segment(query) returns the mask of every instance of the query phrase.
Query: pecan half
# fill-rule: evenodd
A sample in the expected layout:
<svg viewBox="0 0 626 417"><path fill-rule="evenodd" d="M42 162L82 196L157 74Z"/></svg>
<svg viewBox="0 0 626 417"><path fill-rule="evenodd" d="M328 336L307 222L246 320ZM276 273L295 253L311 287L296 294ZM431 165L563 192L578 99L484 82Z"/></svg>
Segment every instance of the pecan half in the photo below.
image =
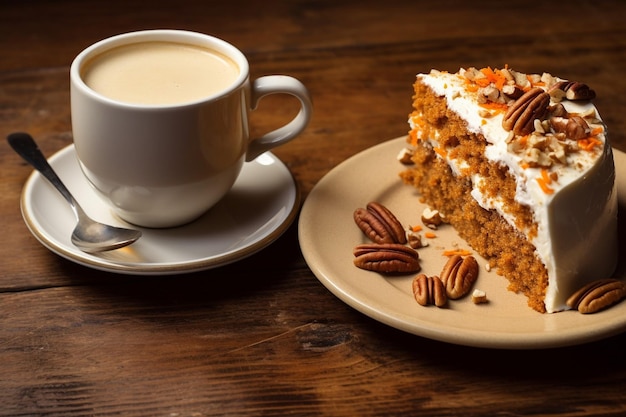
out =
<svg viewBox="0 0 626 417"><path fill-rule="evenodd" d="M391 243L378 244L374 243L372 244L362 244L355 247L353 253L355 257L354 264L358 267L362 269L388 274L399 273L409 273L418 272L421 268L419 261L419 254L413 249L401 244Z"/></svg>
<svg viewBox="0 0 626 417"><path fill-rule="evenodd" d="M366 209L360 208L356 209L353 215L355 222L365 235L374 242L379 243L399 243L404 244L407 242L406 237L406 233L402 225L391 211L380 203L374 202L367 203Z"/></svg>
<svg viewBox="0 0 626 417"><path fill-rule="evenodd" d="M590 314L612 306L626 296L626 284L620 280L614 279L604 279L591 282L572 295L566 302L567 306L573 309L577 309L581 313L586 314Z"/></svg>
<svg viewBox="0 0 626 417"><path fill-rule="evenodd" d="M569 118L555 116L550 118L550 122L552 127L555 132L565 134L566 138L577 140L587 137L590 130L589 126L583 118L579 116L573 116Z"/></svg>
<svg viewBox="0 0 626 417"><path fill-rule="evenodd" d="M452 255L445 265L440 275L442 281L445 287L448 298L455 300L462 297L468 293L476 281L479 273L479 267L476 259L472 256L468 256L464 258L459 255Z"/></svg>
<svg viewBox="0 0 626 417"><path fill-rule="evenodd" d="M583 83L571 81L561 81L554 84L548 91L550 95L557 99L564 98L571 101L590 100L594 99L596 96L596 92L587 85Z"/></svg>
<svg viewBox="0 0 626 417"><path fill-rule="evenodd" d="M446 291L442 282L438 276L427 276L424 274L419 274L413 279L412 288L415 300L422 306L435 305L438 307L442 307L446 305L447 301Z"/></svg>
<svg viewBox="0 0 626 417"><path fill-rule="evenodd" d="M514 102L509 108L503 119L502 124L503 128L508 131L512 131L518 135L526 135L532 133L534 129L534 119L541 119L547 114L550 101L550 96L541 87L535 87L527 92Z"/></svg>

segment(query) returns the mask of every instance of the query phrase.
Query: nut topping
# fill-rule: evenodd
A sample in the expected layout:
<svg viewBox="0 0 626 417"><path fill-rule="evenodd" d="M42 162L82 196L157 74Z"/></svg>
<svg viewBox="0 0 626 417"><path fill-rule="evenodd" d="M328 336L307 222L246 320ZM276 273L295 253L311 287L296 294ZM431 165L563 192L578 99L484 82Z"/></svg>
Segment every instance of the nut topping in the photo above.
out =
<svg viewBox="0 0 626 417"><path fill-rule="evenodd" d="M584 83L569 81L560 81L553 85L549 90L550 95L557 100L564 98L571 101L591 100L595 98L596 94L594 90Z"/></svg>
<svg viewBox="0 0 626 417"><path fill-rule="evenodd" d="M438 276L427 276L424 274L419 274L413 279L412 288L415 299L421 306L435 305L438 307L442 307L446 305L447 301L446 291L442 282Z"/></svg>
<svg viewBox="0 0 626 417"><path fill-rule="evenodd" d="M524 91L519 87L515 85L511 85L507 84L502 87L502 93L509 98L513 99L517 99L521 97L524 93Z"/></svg>
<svg viewBox="0 0 626 417"><path fill-rule="evenodd" d="M573 116L569 118L559 117L550 117L551 125L555 132L565 134L565 137L574 140L578 140L587 137L590 130L589 126L583 118L579 116Z"/></svg>
<svg viewBox="0 0 626 417"><path fill-rule="evenodd" d="M464 258L459 255L452 255L441 272L441 280L445 287L448 298L455 300L462 297L467 294L477 280L479 269L476 259L472 256L468 256Z"/></svg>
<svg viewBox="0 0 626 417"><path fill-rule="evenodd" d="M503 128L508 131L512 131L518 135L527 135L534 131L534 120L543 118L547 113L550 100L550 95L538 86L528 91L518 99L510 106L503 119L502 124Z"/></svg>
<svg viewBox="0 0 626 417"><path fill-rule="evenodd" d="M406 243L406 234L404 228L391 211L381 204L376 202L370 202L365 209L359 208L355 211L353 216L356 223L366 236L376 243Z"/></svg>
<svg viewBox="0 0 626 417"><path fill-rule="evenodd" d="M416 251L402 244L389 243L375 244L363 244L356 246L353 253L355 257L354 264L361 269L390 274L397 273L409 273L418 272L421 268L419 261L419 256Z"/></svg>
<svg viewBox="0 0 626 417"><path fill-rule="evenodd" d="M590 314L612 306L626 296L626 285L622 281L615 279L604 279L591 282L572 295L566 302L567 306L573 309L577 309L581 313L586 314Z"/></svg>

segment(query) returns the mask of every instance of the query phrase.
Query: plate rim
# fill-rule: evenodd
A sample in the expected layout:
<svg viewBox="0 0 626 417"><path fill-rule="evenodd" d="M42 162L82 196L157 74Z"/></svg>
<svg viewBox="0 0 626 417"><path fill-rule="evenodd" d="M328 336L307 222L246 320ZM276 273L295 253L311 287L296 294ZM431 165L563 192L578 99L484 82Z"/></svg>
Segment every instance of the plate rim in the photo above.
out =
<svg viewBox="0 0 626 417"><path fill-rule="evenodd" d="M453 344L483 348L510 349L538 349L571 346L595 341L619 334L626 330L626 314L620 319L618 314L602 326L597 327L579 326L531 335L517 332L497 333L459 328L458 332L450 333L448 328L442 328L421 318L414 318L409 322L403 319L402 314L388 306L372 305L358 294L350 293L348 284L340 277L331 276L330 268L318 262L318 250L306 235L309 231L307 223L313 223L317 193L322 193L335 179L341 172L361 159L366 159L372 155L380 153L382 148L398 145L397 153L406 142L407 135L386 140L353 155L340 163L323 176L313 188L305 200L300 214L298 236L302 252L307 264L317 278L331 293L354 309L379 322L414 335ZM571 311L549 314L535 313L551 322L561 314L578 314L581 318L586 315ZM614 307L598 314L609 312L618 306ZM514 295L519 298L524 295Z"/></svg>
<svg viewBox="0 0 626 417"><path fill-rule="evenodd" d="M38 171L34 170L30 173L22 189L20 197L20 210L24 221L30 233L46 248L57 255L74 263L90 268L107 272L130 275L166 275L182 274L202 271L219 267L244 259L258 252L273 243L286 232L298 215L302 199L300 187L293 174L285 164L270 151L265 154L271 156L289 176L291 185L293 189L293 202L283 221L263 237L236 250L208 258L199 258L187 261L168 263L138 264L116 262L97 254L87 254L73 248L68 248L63 243L49 237L37 227L36 215L29 208L28 199L32 197L33 189L38 181L47 181ZM57 161L74 153L74 144L71 143L52 154L47 160L54 168Z"/></svg>

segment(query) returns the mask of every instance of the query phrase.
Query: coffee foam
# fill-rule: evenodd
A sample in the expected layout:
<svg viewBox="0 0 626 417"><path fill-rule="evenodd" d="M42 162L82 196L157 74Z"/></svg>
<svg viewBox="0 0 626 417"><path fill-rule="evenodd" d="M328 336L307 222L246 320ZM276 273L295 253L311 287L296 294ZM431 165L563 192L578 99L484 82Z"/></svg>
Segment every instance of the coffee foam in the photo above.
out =
<svg viewBox="0 0 626 417"><path fill-rule="evenodd" d="M217 51L199 46L172 42L152 41L119 46L103 52L87 61L81 71L81 76L86 85L98 93L110 99L131 104L152 105L169 105L193 102L218 94L233 84L239 75L239 68L233 60Z"/></svg>

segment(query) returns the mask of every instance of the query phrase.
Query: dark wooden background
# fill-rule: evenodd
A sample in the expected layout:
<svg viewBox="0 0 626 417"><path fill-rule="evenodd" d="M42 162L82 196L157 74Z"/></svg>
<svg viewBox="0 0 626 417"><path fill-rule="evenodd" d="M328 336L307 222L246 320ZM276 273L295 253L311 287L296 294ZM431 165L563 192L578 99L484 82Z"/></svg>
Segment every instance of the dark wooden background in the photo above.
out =
<svg viewBox="0 0 626 417"><path fill-rule="evenodd" d="M538 351L500 351L449 345L406 334L373 321L342 303L318 282L303 260L298 244L296 223L273 245L244 261L214 270L179 276L149 277L121 276L84 268L58 257L41 246L27 230L20 215L19 196L30 169L4 144L0 149L0 415L138 415L155 416L260 415L617 416L626 414L625 334L582 346ZM607 124L614 146L626 150L626 1L582 1L376 1L332 0L263 1L3 0L0 4L0 135L23 129L32 133L48 155L71 143L68 70L73 57L90 43L118 33L149 28L176 28L205 32L228 40L249 56L253 77L274 73L290 74L302 80L310 89L315 107L312 123L303 136L274 152L290 167L305 197L322 176L345 159L380 142L406 134L414 75L435 68L455 71L462 66L510 66L525 72L546 72L587 83L599 93L596 102ZM293 115L274 98L267 98L253 117L254 132L265 132Z"/></svg>

